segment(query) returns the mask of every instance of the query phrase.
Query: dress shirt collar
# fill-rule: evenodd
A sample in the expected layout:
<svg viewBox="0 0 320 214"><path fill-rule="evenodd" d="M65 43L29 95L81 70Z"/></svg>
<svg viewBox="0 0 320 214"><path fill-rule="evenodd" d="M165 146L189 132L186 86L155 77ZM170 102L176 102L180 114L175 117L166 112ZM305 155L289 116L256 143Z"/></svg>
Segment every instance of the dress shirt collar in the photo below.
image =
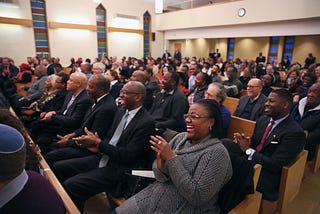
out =
<svg viewBox="0 0 320 214"><path fill-rule="evenodd" d="M110 82L111 87L112 86L115 85L118 81L119 80L114 80Z"/></svg>
<svg viewBox="0 0 320 214"><path fill-rule="evenodd" d="M26 184L28 180L28 176L25 170L23 170L20 175L19 175L16 177L1 189L0 190L0 208L4 206L6 204L17 195L20 193Z"/></svg>
<svg viewBox="0 0 320 214"><path fill-rule="evenodd" d="M125 115L127 113L129 114L126 122L125 127L126 128L131 121L135 116L137 113L142 107L143 106L139 106L139 107L130 111L126 110L126 111Z"/></svg>

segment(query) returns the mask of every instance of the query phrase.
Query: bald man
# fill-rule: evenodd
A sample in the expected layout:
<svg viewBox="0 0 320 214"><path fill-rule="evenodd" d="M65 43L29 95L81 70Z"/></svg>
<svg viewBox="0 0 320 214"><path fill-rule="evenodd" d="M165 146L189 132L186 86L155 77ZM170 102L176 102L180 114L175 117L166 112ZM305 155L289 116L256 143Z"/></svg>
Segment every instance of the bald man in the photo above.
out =
<svg viewBox="0 0 320 214"><path fill-rule="evenodd" d="M91 106L93 101L90 99L85 89L87 84L87 78L85 74L81 72L76 72L71 74L69 79L67 83L67 89L69 92L66 97L65 101L62 107L59 111L51 111L44 114L42 118L34 123L32 129L32 137L37 143L40 147L42 152L45 153L50 152L52 143L57 141L56 134L64 135L72 132L79 128L88 108Z"/></svg>
<svg viewBox="0 0 320 214"><path fill-rule="evenodd" d="M234 116L237 116L246 119L250 120L255 121L264 113L265 103L267 99L265 95L261 93L262 89L262 83L260 79L254 78L248 82L247 89L247 95L241 97L239 101L238 105L234 113Z"/></svg>

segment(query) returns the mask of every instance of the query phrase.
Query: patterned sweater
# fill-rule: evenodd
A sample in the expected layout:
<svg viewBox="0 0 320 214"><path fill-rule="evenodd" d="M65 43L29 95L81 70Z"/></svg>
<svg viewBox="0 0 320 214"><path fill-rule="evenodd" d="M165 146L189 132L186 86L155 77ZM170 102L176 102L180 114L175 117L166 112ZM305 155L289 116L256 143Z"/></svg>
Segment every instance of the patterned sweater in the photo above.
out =
<svg viewBox="0 0 320 214"><path fill-rule="evenodd" d="M232 168L230 159L227 151L218 139L213 139L208 137L198 144L192 145L190 140L187 139L187 133L181 133L170 141L170 146L177 155L164 163L162 172L157 169L156 160L153 164L153 170L155 174L156 181L134 196L130 198L121 206L116 209L117 214L129 214L142 213L146 214L161 213L181 213L185 214L192 213L221 213L217 203L218 199L218 194L223 185L228 182L232 175Z"/></svg>

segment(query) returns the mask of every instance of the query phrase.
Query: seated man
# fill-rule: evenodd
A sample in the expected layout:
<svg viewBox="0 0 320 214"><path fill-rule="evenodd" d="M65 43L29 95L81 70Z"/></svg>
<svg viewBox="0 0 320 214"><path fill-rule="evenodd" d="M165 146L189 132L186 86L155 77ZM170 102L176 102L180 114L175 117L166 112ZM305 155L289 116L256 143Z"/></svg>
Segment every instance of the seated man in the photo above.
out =
<svg viewBox="0 0 320 214"><path fill-rule="evenodd" d="M315 153L316 145L320 143L320 83L314 83L310 88L308 92L307 97L301 99L294 108L292 112L293 117L301 126L304 130L308 131L308 135L306 144L305 149L309 151L308 156L308 160L311 161L314 157Z"/></svg>
<svg viewBox="0 0 320 214"><path fill-rule="evenodd" d="M262 89L262 83L260 79L254 78L248 82L247 89L247 95L241 97L239 101L238 105L234 113L234 116L237 116L246 119L256 121L259 117L263 115L265 106L265 101L266 103L267 97L263 94L261 93Z"/></svg>
<svg viewBox="0 0 320 214"><path fill-rule="evenodd" d="M257 190L262 193L262 203L260 209L263 213L274 213L279 195L279 189L282 167L288 164L294 160L302 150L305 144L305 135L302 129L297 122L296 123L289 114L292 104L292 96L289 91L281 88L270 93L265 104L265 115L261 117L257 120L254 132L251 138L243 134L237 133L234 134L234 142L224 142L227 149L233 153L238 154L240 158L246 158L256 164L262 164L262 169L258 183Z"/></svg>
<svg viewBox="0 0 320 214"><path fill-rule="evenodd" d="M62 200L46 179L39 174L33 171L25 171L26 147L23 136L15 129L9 126L0 124L0 137L1 135L0 149L0 214L23 213L37 213L60 214L66 213Z"/></svg>
<svg viewBox="0 0 320 214"><path fill-rule="evenodd" d="M237 73L237 69L234 67L232 66L227 68L226 72L228 79L228 80L223 81L223 84L226 89L227 89L227 95L231 97L238 98L240 97L241 93L240 93L243 87L243 85L239 79L238 80Z"/></svg>
<svg viewBox="0 0 320 214"><path fill-rule="evenodd" d="M87 92L91 98L95 101L93 105L87 110L87 112L82 121L80 128L71 133L69 133L63 136L57 135L60 140L54 143L57 147L78 147L72 139L72 138L81 136L85 134L84 129L86 128L97 134L102 139L106 137L107 132L111 127L114 117L117 108L116 107L113 97L109 94L110 86L110 82L104 75L100 74L95 74L90 77L87 88ZM46 159L49 165L54 162L60 160L68 159L72 156L69 152L74 149L66 148L56 149L52 151L47 154ZM87 149L83 149L83 154L86 155L90 154Z"/></svg>
<svg viewBox="0 0 320 214"><path fill-rule="evenodd" d="M159 134L163 134L166 129L171 129L180 132L185 129L183 116L187 111L188 106L188 102L186 96L180 91L178 87L179 79L179 75L175 72L169 71L164 73L162 83L163 87L162 91L157 94L155 98L152 106L149 112L156 122L156 128L159 132Z"/></svg>
<svg viewBox="0 0 320 214"><path fill-rule="evenodd" d="M59 134L65 135L79 128L87 110L91 104L91 100L88 95L85 89L86 88L87 80L86 75L80 72L76 72L71 74L67 84L67 89L69 92L66 98L62 108L58 111L52 111L48 112L43 116L41 120L35 121L32 127L32 137L42 150L44 154L48 152L52 143L56 141L56 135Z"/></svg>
<svg viewBox="0 0 320 214"><path fill-rule="evenodd" d="M117 111L114 121L106 137L102 139L97 135L85 129L86 135L74 139L81 148L87 148L93 154L88 156L60 161L53 163L52 168L56 175L63 183L64 187L81 212L82 211L86 200L97 193L105 191L113 191L119 183L124 182L124 173L130 171L134 168L143 168L150 167L154 156L149 143L150 136L154 134L154 122L146 110L142 107L145 94L145 86L139 82L131 81L123 87L120 94L122 107L125 108ZM80 148L73 148L76 150L80 150Z"/></svg>
<svg viewBox="0 0 320 214"><path fill-rule="evenodd" d="M47 78L47 70L45 66L41 65L37 66L34 73L37 78L35 82L29 87L25 87L20 90L27 90L27 94L24 96L20 94L18 94L14 95L11 99L12 106L16 112L17 113L19 113L21 109L19 108L24 107L28 107L31 103L40 98L42 94L45 90L45 82Z"/></svg>

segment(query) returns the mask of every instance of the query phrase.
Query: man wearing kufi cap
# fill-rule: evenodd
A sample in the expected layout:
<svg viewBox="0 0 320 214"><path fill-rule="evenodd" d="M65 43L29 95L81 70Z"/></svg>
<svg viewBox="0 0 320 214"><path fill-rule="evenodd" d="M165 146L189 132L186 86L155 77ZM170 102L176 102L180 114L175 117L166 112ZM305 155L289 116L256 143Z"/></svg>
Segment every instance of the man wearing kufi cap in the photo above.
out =
<svg viewBox="0 0 320 214"><path fill-rule="evenodd" d="M65 209L61 200L58 195L46 179L38 173L24 170L26 154L26 148L23 136L15 129L6 125L0 124L0 214L14 213L16 214L25 213L46 213L59 214L65 213Z"/></svg>

